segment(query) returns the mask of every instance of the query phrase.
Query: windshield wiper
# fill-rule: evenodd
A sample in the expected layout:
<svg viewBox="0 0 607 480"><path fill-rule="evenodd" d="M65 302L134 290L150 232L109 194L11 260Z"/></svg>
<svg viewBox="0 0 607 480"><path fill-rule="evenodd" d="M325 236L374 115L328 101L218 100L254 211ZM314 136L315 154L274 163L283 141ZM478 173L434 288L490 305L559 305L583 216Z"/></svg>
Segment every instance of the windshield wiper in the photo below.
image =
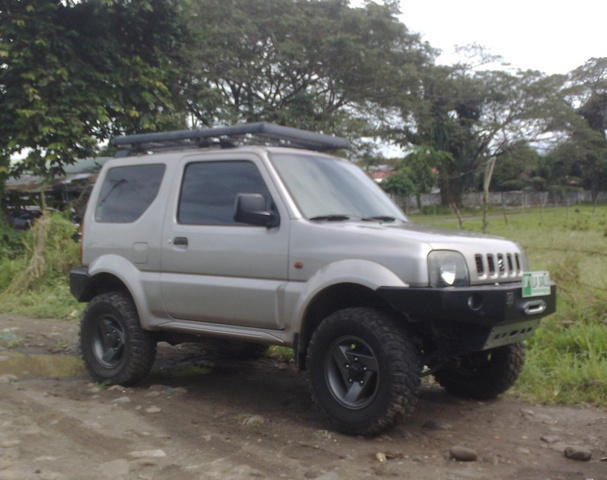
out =
<svg viewBox="0 0 607 480"><path fill-rule="evenodd" d="M349 216L341 214L332 214L334 215L330 215L316 216L311 218L308 220L315 221L343 221L348 220L351 218Z"/></svg>
<svg viewBox="0 0 607 480"><path fill-rule="evenodd" d="M374 216L370 217L366 217L361 219L364 221L371 221L388 222L392 222L396 221L396 218L389 216Z"/></svg>

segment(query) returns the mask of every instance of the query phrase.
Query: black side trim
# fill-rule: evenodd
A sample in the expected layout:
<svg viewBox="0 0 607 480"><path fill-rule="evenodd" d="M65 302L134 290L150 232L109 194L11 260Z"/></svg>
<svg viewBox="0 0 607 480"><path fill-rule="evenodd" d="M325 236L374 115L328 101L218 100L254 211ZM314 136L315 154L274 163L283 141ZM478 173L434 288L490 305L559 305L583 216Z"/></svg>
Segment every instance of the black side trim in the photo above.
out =
<svg viewBox="0 0 607 480"><path fill-rule="evenodd" d="M91 293L91 278L88 272L88 267L80 266L70 271L70 290L73 296L80 302L86 302L90 300L92 296Z"/></svg>

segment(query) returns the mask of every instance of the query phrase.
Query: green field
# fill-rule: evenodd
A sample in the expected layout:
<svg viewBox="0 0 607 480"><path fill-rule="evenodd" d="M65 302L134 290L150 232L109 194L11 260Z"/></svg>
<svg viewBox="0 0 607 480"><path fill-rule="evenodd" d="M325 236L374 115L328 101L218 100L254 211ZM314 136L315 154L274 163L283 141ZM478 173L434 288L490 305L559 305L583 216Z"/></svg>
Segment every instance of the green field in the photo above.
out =
<svg viewBox="0 0 607 480"><path fill-rule="evenodd" d="M545 403L586 403L607 407L607 206L598 207L595 212L589 205L569 208L549 208L521 211L493 211L489 218L488 233L509 238L521 244L526 252L533 270L549 270L558 287L558 312L542 321L542 326L528 343L527 361L524 373L510 394L529 401ZM0 258L0 311L44 318L68 318L77 321L83 309L70 295L67 283L67 272L78 260L78 246L69 238L74 229L69 221L54 214L53 221L24 235L23 256L5 255ZM450 228L460 228L455 216L412 215L413 222ZM477 211L463 214L463 228L474 231L482 231L482 220Z"/></svg>
<svg viewBox="0 0 607 480"><path fill-rule="evenodd" d="M524 248L533 270L549 270L557 285L557 312L544 320L535 337L528 342L526 368L521 378L511 393L530 401L546 403L586 403L607 407L607 207L578 206L569 208L549 208L521 211L493 211L489 217L487 233L515 240ZM460 228L455 216L412 215L413 222L452 228ZM483 229L481 214L473 212L463 216L463 228L479 232Z"/></svg>

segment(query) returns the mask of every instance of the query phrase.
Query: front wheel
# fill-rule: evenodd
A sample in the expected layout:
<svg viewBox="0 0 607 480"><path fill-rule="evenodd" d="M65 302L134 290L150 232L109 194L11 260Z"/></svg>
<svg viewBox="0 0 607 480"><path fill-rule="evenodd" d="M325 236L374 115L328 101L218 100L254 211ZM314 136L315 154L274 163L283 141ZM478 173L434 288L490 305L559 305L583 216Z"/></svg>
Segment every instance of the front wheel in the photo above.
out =
<svg viewBox="0 0 607 480"><path fill-rule="evenodd" d="M405 331L399 328L390 316L379 310L358 307L339 311L326 318L313 333L308 350L308 366L313 396L334 426L343 433L365 435L378 433L395 425L412 412L417 401L420 380L421 364L417 351Z"/></svg>
<svg viewBox="0 0 607 480"><path fill-rule="evenodd" d="M525 356L524 344L519 342L513 344L473 353L460 357L457 363L443 368L435 372L434 376L438 383L450 393L457 396L479 400L490 400L505 392L515 383L523 369Z"/></svg>
<svg viewBox="0 0 607 480"><path fill-rule="evenodd" d="M144 378L149 372L154 362L156 353L156 343L150 333L141 328L136 308L130 296L120 292L112 292L97 296L90 302L81 322L80 333L81 351L86 368L96 381L122 385L131 385Z"/></svg>

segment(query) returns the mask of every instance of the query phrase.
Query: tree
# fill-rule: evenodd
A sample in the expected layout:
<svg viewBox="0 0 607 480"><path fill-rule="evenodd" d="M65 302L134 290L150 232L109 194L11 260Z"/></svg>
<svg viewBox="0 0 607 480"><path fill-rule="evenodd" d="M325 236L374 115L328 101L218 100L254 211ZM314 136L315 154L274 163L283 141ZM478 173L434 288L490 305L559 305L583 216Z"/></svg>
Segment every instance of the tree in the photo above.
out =
<svg viewBox="0 0 607 480"><path fill-rule="evenodd" d="M527 187L532 186L532 179L540 164L540 155L536 150L532 148L524 141L518 141L518 142L505 146L500 157L496 159L496 163L491 182L492 190L497 191L501 191L522 190Z"/></svg>
<svg viewBox="0 0 607 480"><path fill-rule="evenodd" d="M567 155L577 165L585 187L590 189L593 201L597 200L599 190L607 188L607 139L606 135L607 125L607 58L593 58L569 74L566 86L563 90L564 98L577 113L581 120L573 124L567 143L559 147L558 153Z"/></svg>
<svg viewBox="0 0 607 480"><path fill-rule="evenodd" d="M417 81L417 67L432 61L431 49L408 31L396 17L397 11L392 3L381 5L369 2L364 8L350 8L346 0L309 1L305 0L195 0L191 27L200 33L192 43L195 48L192 75L184 89L190 114L198 125L210 126L219 123L267 121L313 130L340 133L352 132L352 137L361 136L391 102L395 94L412 90Z"/></svg>
<svg viewBox="0 0 607 480"><path fill-rule="evenodd" d="M423 79L421 101L410 110L410 103L402 111L404 127L401 131L401 144L429 145L452 156L453 160L439 168L439 182L443 203L450 205L460 205L463 192L469 189L476 189L486 161L492 157L498 158L514 144L525 141L532 145L548 141L550 133L564 129L567 108L559 99L558 90L563 80L557 77L546 77L538 72L529 71L512 73L504 71L478 70L478 65L487 62L487 58L483 57L474 65L469 61L448 67L430 67ZM477 54L479 50L475 47L472 52Z"/></svg>
<svg viewBox="0 0 607 480"><path fill-rule="evenodd" d="M403 166L396 172L384 179L381 185L386 192L392 195L403 198L416 194L416 187L412 179L413 176L410 168Z"/></svg>
<svg viewBox="0 0 607 480"><path fill-rule="evenodd" d="M389 193L402 197L412 195L416 196L418 208L421 208L421 194L425 193L429 193L437 181L437 170L434 166L439 166L443 168L454 160L449 153L435 149L431 146L421 146L416 148L404 158L396 173L390 176L382 183L382 187Z"/></svg>
<svg viewBox="0 0 607 480"><path fill-rule="evenodd" d="M179 1L175 0L153 0L137 2L123 2L115 0L93 0L82 2L54 0L4 0L0 5L0 194L7 175L26 170L49 178L61 172L64 166L94 153L99 143L116 134L137 132L184 123L172 111L175 97L169 86L174 83L175 67L180 59L178 45L184 42L185 31L178 20ZM20 152L26 156L22 161L11 169L9 158Z"/></svg>

